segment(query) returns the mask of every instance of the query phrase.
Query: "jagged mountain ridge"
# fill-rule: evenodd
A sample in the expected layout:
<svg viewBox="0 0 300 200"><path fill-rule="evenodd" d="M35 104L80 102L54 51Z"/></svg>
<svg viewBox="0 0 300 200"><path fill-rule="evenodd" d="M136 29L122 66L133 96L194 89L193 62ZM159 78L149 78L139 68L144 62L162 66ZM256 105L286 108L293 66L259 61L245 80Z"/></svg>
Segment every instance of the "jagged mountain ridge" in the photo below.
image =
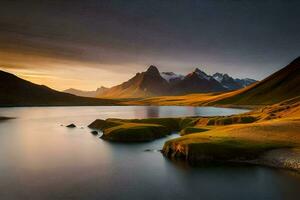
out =
<svg viewBox="0 0 300 200"><path fill-rule="evenodd" d="M226 74L218 73L214 73L212 77L220 83L221 83L223 87L227 88L229 90L235 90L240 89L247 86L252 84L258 81L251 79L248 78L242 79L235 78L237 79L232 78L232 77L225 73Z"/></svg>
<svg viewBox="0 0 300 200"><path fill-rule="evenodd" d="M223 77L221 81L216 79L214 76L209 75L197 68L191 73L185 76L171 72L159 72L156 66L151 65L147 71L141 73L137 73L134 77L125 82L121 84L108 89L101 94L96 97L115 98L121 98L144 97L166 95L175 95L193 93L218 92L233 90L242 88L249 82L244 81L243 85L228 75L224 75L219 73L219 75ZM243 79L238 79L241 83Z"/></svg>
<svg viewBox="0 0 300 200"><path fill-rule="evenodd" d="M159 95L163 95L167 93L170 88L170 84L163 78L161 76L158 70L155 66L150 66L147 71L141 73L137 73L134 77L123 83L119 85L113 87L104 92L100 97L118 98L139 97L145 97Z"/></svg>

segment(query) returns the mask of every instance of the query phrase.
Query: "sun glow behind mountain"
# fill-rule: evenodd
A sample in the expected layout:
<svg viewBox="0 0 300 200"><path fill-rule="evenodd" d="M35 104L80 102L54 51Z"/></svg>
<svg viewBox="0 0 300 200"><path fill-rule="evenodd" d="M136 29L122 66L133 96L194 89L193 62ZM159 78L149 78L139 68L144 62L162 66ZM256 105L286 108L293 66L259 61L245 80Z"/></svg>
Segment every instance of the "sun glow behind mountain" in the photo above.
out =
<svg viewBox="0 0 300 200"><path fill-rule="evenodd" d="M87 90L94 89L99 86L112 86L120 83L120 81L125 81L128 75L121 73L116 73L105 68L108 67L114 68L119 66L112 65L105 65L104 69L101 64L88 62L80 62L75 60L57 59L57 58L34 55L30 55L13 53L6 53L0 52L0 69L17 75L27 80L37 84L46 85L57 90L64 90L71 87Z"/></svg>

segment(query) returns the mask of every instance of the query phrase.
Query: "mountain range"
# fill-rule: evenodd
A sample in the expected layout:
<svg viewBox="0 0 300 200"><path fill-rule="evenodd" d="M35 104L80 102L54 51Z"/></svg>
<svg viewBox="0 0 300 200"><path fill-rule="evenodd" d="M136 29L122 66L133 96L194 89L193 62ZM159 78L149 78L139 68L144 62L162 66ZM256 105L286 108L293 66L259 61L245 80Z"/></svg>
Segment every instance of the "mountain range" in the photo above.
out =
<svg viewBox="0 0 300 200"><path fill-rule="evenodd" d="M213 75L209 75L197 68L192 72L185 76L177 74L173 72L159 72L158 68L152 65L146 71L141 73L137 73L134 77L125 82L121 84L108 89L101 94L96 97L114 98L119 97L117 98L144 97L166 95L179 95L193 93L222 92L240 89L256 82L256 80L250 79L235 79L226 74L217 73Z"/></svg>
<svg viewBox="0 0 300 200"><path fill-rule="evenodd" d="M126 82L111 88L99 88L95 91L88 92L75 90L69 90L80 95L100 95L100 97L144 97L158 95L186 93L211 92L217 92L226 91L222 93L211 93L203 96L211 96L207 101L194 99L190 101L202 102L202 105L264 105L277 103L289 99L300 97L300 56L285 67L259 82L249 79L235 79L226 74L217 73L213 75L209 75L197 68L191 73L185 76L179 75L172 72L162 72L161 74L155 66L150 66L147 71L137 74L132 78ZM12 74L0 70L0 106L47 106L70 105L113 105L120 104L121 100L117 100L94 98L82 97L54 90L44 85L38 85L22 79ZM191 95L186 95L179 98L189 97ZM236 88L241 88L233 91L232 90Z"/></svg>
<svg viewBox="0 0 300 200"><path fill-rule="evenodd" d="M256 82L256 80L247 78L245 79L235 79L227 74L217 73L209 75L197 68L192 72L185 76L171 72L159 72L158 68L152 65L144 72L137 73L134 77L119 85L109 88L102 88L100 92L98 88L97 91L82 91L74 89L70 89L63 91L65 92L80 96L92 97L119 98L147 97L165 95L178 95L194 93L221 92L235 90L243 88Z"/></svg>

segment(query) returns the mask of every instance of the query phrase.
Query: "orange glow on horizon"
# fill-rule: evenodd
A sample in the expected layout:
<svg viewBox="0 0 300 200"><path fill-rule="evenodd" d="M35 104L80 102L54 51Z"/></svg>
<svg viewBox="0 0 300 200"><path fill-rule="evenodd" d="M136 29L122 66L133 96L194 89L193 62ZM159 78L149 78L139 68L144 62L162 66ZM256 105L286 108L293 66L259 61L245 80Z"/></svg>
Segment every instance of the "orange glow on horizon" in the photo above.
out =
<svg viewBox="0 0 300 200"><path fill-rule="evenodd" d="M70 88L74 88L82 90L95 90L99 87L103 86L110 87L119 84L132 76L129 74L119 73L107 70L106 68L113 68L114 65L109 66L105 64L105 69L101 68L102 64L86 62L82 62L44 57L37 55L29 55L18 53L0 51L0 70L2 70L16 75L21 78L34 83L47 86L60 91Z"/></svg>

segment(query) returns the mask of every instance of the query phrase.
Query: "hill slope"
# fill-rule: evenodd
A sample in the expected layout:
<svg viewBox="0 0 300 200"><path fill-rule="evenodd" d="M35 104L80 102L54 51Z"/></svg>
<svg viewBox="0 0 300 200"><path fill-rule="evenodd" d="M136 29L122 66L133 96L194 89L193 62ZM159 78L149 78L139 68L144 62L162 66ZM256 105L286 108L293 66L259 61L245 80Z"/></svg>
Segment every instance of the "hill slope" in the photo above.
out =
<svg viewBox="0 0 300 200"><path fill-rule="evenodd" d="M288 65L260 82L241 90L232 93L228 97L222 98L218 100L213 102L213 104L221 104L244 105L264 105L277 103L282 101L296 97L300 95L300 57L299 57L293 61Z"/></svg>
<svg viewBox="0 0 300 200"><path fill-rule="evenodd" d="M12 74L0 70L0 106L43 106L66 105L112 105L117 103L117 101L96 99L92 98L80 97L73 95L61 92L54 90L42 85L38 85L22 79Z"/></svg>
<svg viewBox="0 0 300 200"><path fill-rule="evenodd" d="M63 91L63 92L71 94L78 96L87 97L92 97L94 98L100 95L105 91L109 88L107 88L102 86L102 87L96 89L98 90L93 91L89 91L79 90L74 88L70 88L66 90Z"/></svg>

